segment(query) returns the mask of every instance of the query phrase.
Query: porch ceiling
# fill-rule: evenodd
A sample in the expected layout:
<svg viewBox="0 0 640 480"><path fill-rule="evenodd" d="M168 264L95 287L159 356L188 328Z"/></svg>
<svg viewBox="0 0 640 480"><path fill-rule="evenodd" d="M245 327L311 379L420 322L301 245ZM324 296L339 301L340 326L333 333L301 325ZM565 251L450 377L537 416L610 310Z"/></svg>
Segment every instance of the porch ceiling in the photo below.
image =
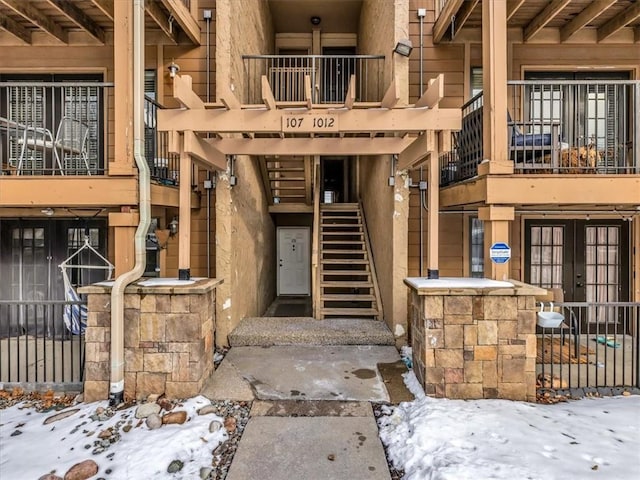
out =
<svg viewBox="0 0 640 480"><path fill-rule="evenodd" d="M0 45L62 45L107 44L113 42L114 14L114 2L119 0L0 0ZM174 44L187 42L199 45L199 27L196 21L181 0L154 0L145 2L146 20L147 44L156 44L161 43Z"/></svg>
<svg viewBox="0 0 640 480"><path fill-rule="evenodd" d="M522 42L530 42L543 41L547 43L558 43L576 41L583 43L594 43L614 40L618 43L640 43L640 0L507 0L507 25L510 32L519 32ZM454 40L466 34L467 38L474 31L480 31L482 24L482 0L465 1L457 0L448 0L434 26L434 43ZM453 27L450 19L455 16Z"/></svg>
<svg viewBox="0 0 640 480"><path fill-rule="evenodd" d="M324 33L334 33L357 32L362 4L362 0L269 0L270 9L275 32L302 33L309 33L313 26L310 20L312 16L319 17L322 22L318 25Z"/></svg>
<svg viewBox="0 0 640 480"><path fill-rule="evenodd" d="M181 149L207 168L226 169L225 155L366 155L399 154L398 168L407 168L437 152L438 147L433 133L439 131L458 130L461 124L461 110L440 108L439 103L443 96L444 86L442 75L432 82L419 100L413 105L397 106L398 97L393 82L380 102L355 102L350 87L345 96L344 104L313 104L309 88L306 102L277 102L265 76L262 93L264 104L254 105L242 105L231 91L222 92L217 103L204 103L191 91L191 79L187 76L176 76L174 80L174 98L187 109L167 109L158 111L158 130L170 132L169 151L179 153ZM215 134L215 138L200 138L199 133Z"/></svg>

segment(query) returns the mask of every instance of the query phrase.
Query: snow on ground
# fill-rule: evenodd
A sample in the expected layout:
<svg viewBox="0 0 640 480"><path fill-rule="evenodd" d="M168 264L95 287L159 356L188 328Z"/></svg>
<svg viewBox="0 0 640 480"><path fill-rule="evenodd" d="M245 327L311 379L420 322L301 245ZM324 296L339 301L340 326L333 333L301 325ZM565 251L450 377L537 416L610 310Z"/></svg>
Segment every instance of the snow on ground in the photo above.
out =
<svg viewBox="0 0 640 480"><path fill-rule="evenodd" d="M138 426L139 420L134 417L135 407L119 411L105 421L90 420L98 407L107 407L107 401L75 406L81 410L64 419L45 425L43 420L59 412L39 413L34 408L23 408L18 404L0 411L0 479L35 479L53 470L62 477L72 465L91 458L99 465L98 476L113 480L128 479L198 479L201 467L211 467L212 451L228 437L225 428L210 434L209 425L214 420L225 421L214 415L198 415L196 410L212 402L199 395L176 407L174 411L185 410L188 416L187 423L164 425L158 430L149 430L144 422ZM99 433L111 426L117 431L116 423L123 421L132 425L130 432L121 432L121 439L101 453L92 454ZM167 468L172 461L177 459L184 462L184 467L179 473L167 474Z"/></svg>
<svg viewBox="0 0 640 480"><path fill-rule="evenodd" d="M405 471L405 480L537 479L582 480L588 479L621 480L640 479L640 396L600 398L591 398L552 405L545 405L503 400L475 400L471 401L434 399L425 396L413 372L409 372L405 377L405 382L416 397L416 401L403 403L397 407L388 409L389 416L379 419L381 440L387 446L390 459L397 468Z"/></svg>

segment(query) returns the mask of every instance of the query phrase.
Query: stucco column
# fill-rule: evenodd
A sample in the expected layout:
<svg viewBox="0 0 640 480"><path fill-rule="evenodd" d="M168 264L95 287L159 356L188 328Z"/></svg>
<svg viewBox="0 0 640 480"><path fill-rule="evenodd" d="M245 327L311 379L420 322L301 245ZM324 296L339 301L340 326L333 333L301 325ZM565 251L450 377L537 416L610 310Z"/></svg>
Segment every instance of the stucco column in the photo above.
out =
<svg viewBox="0 0 640 480"><path fill-rule="evenodd" d="M510 263L497 264L491 261L489 254L490 247L495 243L500 242L509 243L510 222L514 220L515 212L514 207L510 206L488 206L478 208L478 218L484 221L484 273L485 277L495 280L507 280L509 277Z"/></svg>

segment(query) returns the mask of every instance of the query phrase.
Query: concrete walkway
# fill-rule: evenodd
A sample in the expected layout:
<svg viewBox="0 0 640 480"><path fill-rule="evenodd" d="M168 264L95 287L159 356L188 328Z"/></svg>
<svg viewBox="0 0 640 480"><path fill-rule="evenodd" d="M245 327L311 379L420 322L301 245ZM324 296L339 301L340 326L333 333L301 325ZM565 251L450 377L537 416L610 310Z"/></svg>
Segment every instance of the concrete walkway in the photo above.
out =
<svg viewBox="0 0 640 480"><path fill-rule="evenodd" d="M274 478L374 480L389 480L390 475L370 402L385 402L411 399L409 392L396 393L401 382L383 377L383 372L391 372L397 378L403 370L397 350L390 346L302 345L304 346L232 347L201 393L210 398L252 401L251 414L229 471L228 480L244 480ZM386 385L394 385L391 397Z"/></svg>

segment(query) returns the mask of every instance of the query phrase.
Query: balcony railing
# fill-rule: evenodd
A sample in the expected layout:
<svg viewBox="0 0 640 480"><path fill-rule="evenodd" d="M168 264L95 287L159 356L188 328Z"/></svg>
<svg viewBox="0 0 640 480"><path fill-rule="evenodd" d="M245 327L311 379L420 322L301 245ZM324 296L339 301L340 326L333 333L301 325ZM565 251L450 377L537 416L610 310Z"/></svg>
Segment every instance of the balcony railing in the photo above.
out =
<svg viewBox="0 0 640 480"><path fill-rule="evenodd" d="M108 101L113 84L92 82L1 82L0 87L0 164L2 173L20 175L103 175L109 136Z"/></svg>
<svg viewBox="0 0 640 480"><path fill-rule="evenodd" d="M253 104L262 103L262 75L267 77L276 102L304 102L308 99L305 90L305 77L309 76L312 102L319 104L342 104L345 100L351 76L355 76L355 100L362 102L380 101L383 93L383 80L384 56L362 55L336 56L321 55L299 56L273 55L261 55L257 56L243 56L245 77L245 100Z"/></svg>
<svg viewBox="0 0 640 480"><path fill-rule="evenodd" d="M514 162L515 173L532 174L640 174L640 81L509 81L507 89L508 106L507 117L507 137L510 160ZM453 134L454 151L441 155L441 184L446 185L470 178L477 174L477 166L484 158L482 146L482 93L463 106L462 130Z"/></svg>
<svg viewBox="0 0 640 480"><path fill-rule="evenodd" d="M162 132L157 129L157 111L164 108L163 106L147 96L145 96L145 104L144 108L145 122L145 154L150 171L151 179L165 185L178 185L179 181L179 156L168 152L168 132Z"/></svg>

